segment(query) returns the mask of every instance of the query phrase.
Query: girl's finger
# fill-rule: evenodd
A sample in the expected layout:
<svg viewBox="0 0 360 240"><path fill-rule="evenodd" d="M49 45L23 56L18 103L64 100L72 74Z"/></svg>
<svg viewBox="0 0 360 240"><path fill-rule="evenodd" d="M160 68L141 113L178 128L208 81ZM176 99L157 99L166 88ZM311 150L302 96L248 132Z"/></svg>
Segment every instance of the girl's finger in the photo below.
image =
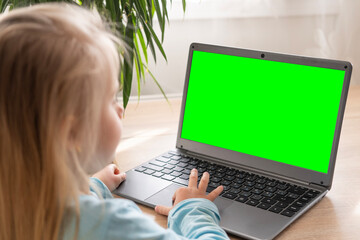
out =
<svg viewBox="0 0 360 240"><path fill-rule="evenodd" d="M212 191L212 192L207 195L207 198L212 201L213 201L220 195L223 190L223 186L218 186L217 188Z"/></svg>
<svg viewBox="0 0 360 240"><path fill-rule="evenodd" d="M163 215L168 216L169 213L172 208L173 207L170 207L158 205L158 206L155 207L155 212L157 212L159 214Z"/></svg>
<svg viewBox="0 0 360 240"><path fill-rule="evenodd" d="M192 169L189 179L189 182L188 187L193 188L197 188L197 184L198 176L197 171L196 169Z"/></svg>
<svg viewBox="0 0 360 240"><path fill-rule="evenodd" d="M209 182L209 173L205 172L204 172L202 176L200 181L199 186L198 188L201 193L205 193Z"/></svg>

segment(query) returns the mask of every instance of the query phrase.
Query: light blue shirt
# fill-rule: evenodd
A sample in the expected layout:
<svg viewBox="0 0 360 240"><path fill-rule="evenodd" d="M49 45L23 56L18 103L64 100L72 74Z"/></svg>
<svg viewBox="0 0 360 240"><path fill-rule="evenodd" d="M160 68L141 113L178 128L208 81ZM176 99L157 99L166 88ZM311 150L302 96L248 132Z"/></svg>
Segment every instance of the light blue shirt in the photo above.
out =
<svg viewBox="0 0 360 240"><path fill-rule="evenodd" d="M168 218L168 229L164 229L150 218L143 214L134 202L123 199L114 198L106 186L98 178L91 178L91 183L97 187L90 187L91 195L81 195L79 200L80 208L79 234L77 239L86 240L113 240L118 239L135 240L143 240L147 239L156 240L163 240L167 239L171 240L184 239L218 239L229 239L224 230L219 227L220 216L216 205L212 202L206 199L191 199L185 200L177 204L170 212ZM64 239L73 239L75 224L74 217L67 226L64 235Z"/></svg>

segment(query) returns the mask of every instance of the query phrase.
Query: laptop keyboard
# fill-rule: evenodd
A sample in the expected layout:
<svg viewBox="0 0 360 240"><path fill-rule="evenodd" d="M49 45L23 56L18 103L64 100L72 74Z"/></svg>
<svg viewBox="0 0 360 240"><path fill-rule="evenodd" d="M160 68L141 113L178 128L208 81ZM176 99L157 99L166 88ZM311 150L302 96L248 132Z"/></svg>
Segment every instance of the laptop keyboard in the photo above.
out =
<svg viewBox="0 0 360 240"><path fill-rule="evenodd" d="M210 192L220 185L224 186L224 190L220 196L255 207L290 217L303 208L315 197L321 193L319 191L310 189L290 183L285 182L248 172L231 168L201 160L181 155L175 152L170 152L136 168L135 171L150 175L187 186L190 172L194 168L198 169L199 180L204 172L210 173L210 180L208 185L207 192Z"/></svg>

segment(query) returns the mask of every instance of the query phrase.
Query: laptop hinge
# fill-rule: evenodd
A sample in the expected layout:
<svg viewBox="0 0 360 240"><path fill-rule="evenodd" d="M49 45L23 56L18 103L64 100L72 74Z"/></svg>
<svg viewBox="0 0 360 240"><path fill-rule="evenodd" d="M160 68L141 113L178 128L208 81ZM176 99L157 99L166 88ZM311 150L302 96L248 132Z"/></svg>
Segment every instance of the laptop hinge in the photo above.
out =
<svg viewBox="0 0 360 240"><path fill-rule="evenodd" d="M327 190L328 188L326 186L315 183L309 183L309 186L313 188L316 188L322 190Z"/></svg>

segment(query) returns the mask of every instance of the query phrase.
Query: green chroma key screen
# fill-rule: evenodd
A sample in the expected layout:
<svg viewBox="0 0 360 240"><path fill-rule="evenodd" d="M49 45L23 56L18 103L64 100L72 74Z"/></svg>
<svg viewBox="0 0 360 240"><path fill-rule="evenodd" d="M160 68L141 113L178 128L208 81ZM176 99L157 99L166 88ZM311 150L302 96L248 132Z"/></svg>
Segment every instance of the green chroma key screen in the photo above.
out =
<svg viewBox="0 0 360 240"><path fill-rule="evenodd" d="M181 138L235 151L320 172L327 173L333 141L345 71L287 63L197 51L193 51L184 116L181 134Z"/></svg>

